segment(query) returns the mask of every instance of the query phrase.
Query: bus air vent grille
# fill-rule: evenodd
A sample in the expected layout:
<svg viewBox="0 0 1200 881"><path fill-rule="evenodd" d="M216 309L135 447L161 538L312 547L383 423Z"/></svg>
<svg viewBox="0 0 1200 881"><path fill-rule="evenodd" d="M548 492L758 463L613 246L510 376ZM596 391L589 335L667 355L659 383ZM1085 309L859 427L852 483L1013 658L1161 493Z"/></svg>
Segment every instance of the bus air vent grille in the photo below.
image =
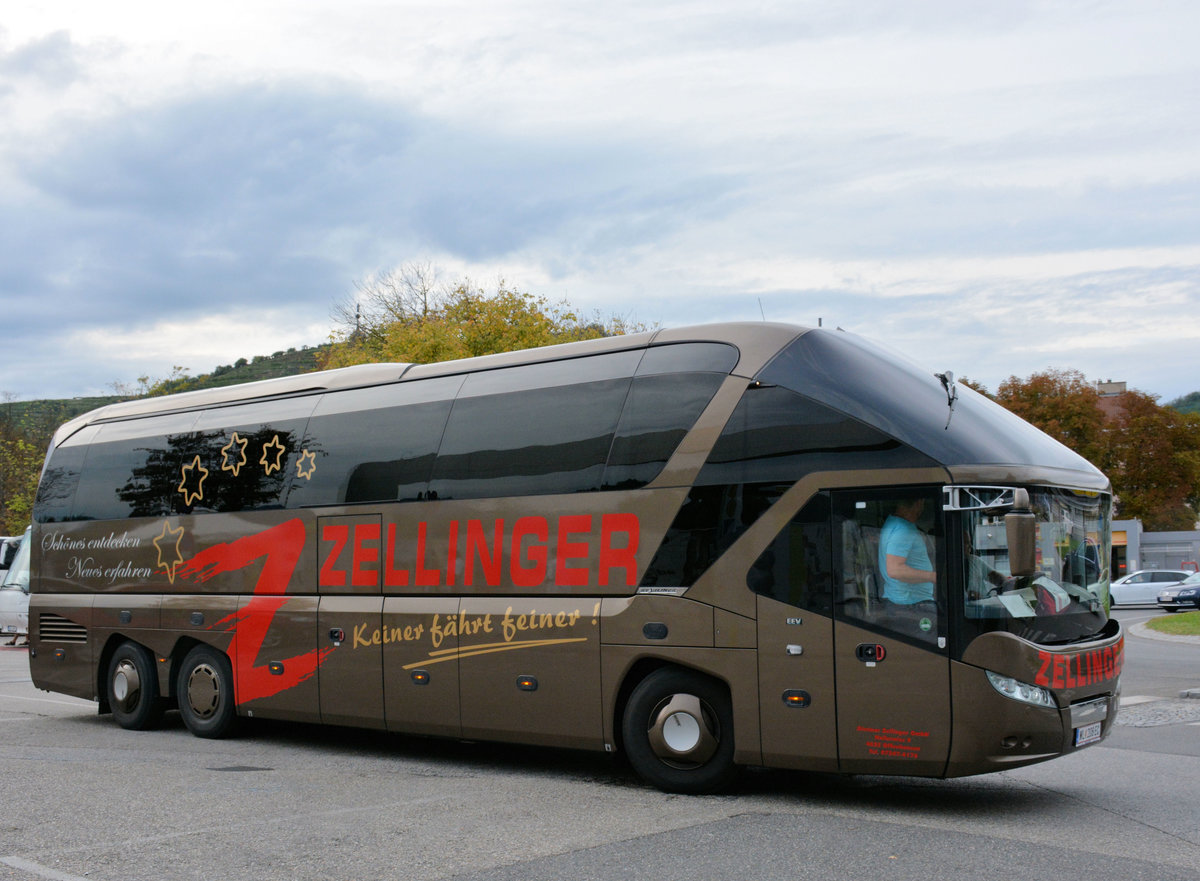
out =
<svg viewBox="0 0 1200 881"><path fill-rule="evenodd" d="M87 630L85 626L69 620L56 614L42 612L39 617L39 636L42 641L77 643L87 643Z"/></svg>

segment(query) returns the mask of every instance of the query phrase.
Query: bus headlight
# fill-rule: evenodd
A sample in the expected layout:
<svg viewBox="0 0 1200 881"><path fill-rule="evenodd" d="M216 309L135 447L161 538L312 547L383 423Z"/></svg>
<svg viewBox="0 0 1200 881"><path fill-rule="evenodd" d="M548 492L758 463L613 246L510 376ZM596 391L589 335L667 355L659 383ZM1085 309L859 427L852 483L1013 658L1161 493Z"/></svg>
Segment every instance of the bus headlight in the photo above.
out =
<svg viewBox="0 0 1200 881"><path fill-rule="evenodd" d="M1054 709L1056 704L1050 691L1042 687L1020 681L988 670L986 674L989 681L996 691L1008 698L1033 705Z"/></svg>

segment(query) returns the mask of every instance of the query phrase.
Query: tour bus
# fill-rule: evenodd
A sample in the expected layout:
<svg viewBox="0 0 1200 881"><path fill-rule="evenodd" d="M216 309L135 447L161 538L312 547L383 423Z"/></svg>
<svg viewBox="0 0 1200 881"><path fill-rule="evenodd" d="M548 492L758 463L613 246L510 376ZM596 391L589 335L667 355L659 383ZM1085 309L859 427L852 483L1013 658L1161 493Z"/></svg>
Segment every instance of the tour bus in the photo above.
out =
<svg viewBox="0 0 1200 881"><path fill-rule="evenodd" d="M152 728L172 708L198 737L224 737L245 717L364 727L391 732L622 753L643 779L670 792L710 792L729 786L741 766L948 778L1010 768L1066 754L1107 737L1116 715L1124 636L1108 616L1111 484L1088 462L946 374L933 374L849 332L767 323L674 328L439 364L377 364L110 405L66 423L55 435L39 485L31 545L30 666L37 687L93 700L126 729Z"/></svg>

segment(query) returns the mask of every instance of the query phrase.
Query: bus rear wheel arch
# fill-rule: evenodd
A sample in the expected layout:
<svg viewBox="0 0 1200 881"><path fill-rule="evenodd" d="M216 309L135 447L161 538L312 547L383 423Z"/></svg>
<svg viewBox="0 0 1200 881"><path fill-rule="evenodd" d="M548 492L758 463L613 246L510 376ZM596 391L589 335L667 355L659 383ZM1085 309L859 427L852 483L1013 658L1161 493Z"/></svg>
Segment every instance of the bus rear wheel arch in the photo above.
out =
<svg viewBox="0 0 1200 881"><path fill-rule="evenodd" d="M625 706L622 722L623 744L631 765L644 780L666 791L696 794L713 792L728 788L736 780L737 768L733 761L734 742L733 719L728 690L723 683L686 669L669 666L654 671L634 687Z"/></svg>
<svg viewBox="0 0 1200 881"><path fill-rule="evenodd" d="M132 730L144 730L154 728L161 722L165 709L159 693L157 672L153 655L144 646L128 640L123 642L113 651L108 664L105 682L105 698L115 720L124 728Z"/></svg>
<svg viewBox="0 0 1200 881"><path fill-rule="evenodd" d="M186 726L194 736L214 739L224 737L232 733L236 722L236 709L232 668L229 657L211 646L200 644L188 651L178 668L175 689L180 714Z"/></svg>

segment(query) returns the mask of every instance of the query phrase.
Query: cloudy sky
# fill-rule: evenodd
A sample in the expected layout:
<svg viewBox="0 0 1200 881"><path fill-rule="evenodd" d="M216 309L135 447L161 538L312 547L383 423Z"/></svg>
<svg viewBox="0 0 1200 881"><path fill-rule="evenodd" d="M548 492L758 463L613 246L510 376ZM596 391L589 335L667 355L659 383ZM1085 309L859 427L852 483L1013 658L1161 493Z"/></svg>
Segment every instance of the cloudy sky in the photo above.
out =
<svg viewBox="0 0 1200 881"><path fill-rule="evenodd" d="M926 364L996 386L1009 375L1066 367L1172 399L1200 388L1200 9L1195 0L1084 0L784 2L489 0L215 0L191 7L127 0L7 0L0 11L0 392L23 399L111 393L111 384L167 375L176 364L196 374L243 357L326 340L332 304L373 273L417 260L492 287L498 277L548 299L662 326L724 320L775 320L839 326L882 341Z"/></svg>

